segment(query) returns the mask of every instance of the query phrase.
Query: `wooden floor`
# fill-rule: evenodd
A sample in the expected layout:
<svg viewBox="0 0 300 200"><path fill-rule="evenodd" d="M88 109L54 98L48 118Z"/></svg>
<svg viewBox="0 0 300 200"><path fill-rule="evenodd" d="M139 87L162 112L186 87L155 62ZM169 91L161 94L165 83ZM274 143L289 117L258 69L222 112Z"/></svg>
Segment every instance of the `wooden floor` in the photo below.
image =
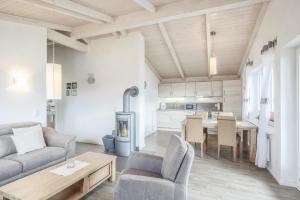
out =
<svg viewBox="0 0 300 200"><path fill-rule="evenodd" d="M237 162L231 162L232 156L229 148L222 148L222 160L216 160L216 139L214 136L210 136L208 154L202 158L198 157L199 153L197 149L189 181L189 200L300 200L300 192L296 189L278 185L271 175L265 170L259 169L245 159L241 159ZM159 132L146 137L146 146L142 151L158 155L163 155L165 151L170 136L175 133L165 132ZM116 184L108 182L97 188L91 193L83 199L88 200L112 200L112 195ZM84 144L80 143L78 146L78 153L82 153L86 151L92 151L103 152L103 146ZM125 167L127 159L125 158L118 158L117 163L117 171L121 171Z"/></svg>

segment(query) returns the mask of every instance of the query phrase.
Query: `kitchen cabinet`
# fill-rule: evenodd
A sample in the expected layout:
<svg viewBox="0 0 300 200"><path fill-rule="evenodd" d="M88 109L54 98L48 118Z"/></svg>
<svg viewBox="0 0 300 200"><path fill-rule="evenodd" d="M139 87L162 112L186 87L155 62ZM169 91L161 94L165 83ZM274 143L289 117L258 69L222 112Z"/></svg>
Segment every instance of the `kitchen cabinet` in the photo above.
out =
<svg viewBox="0 0 300 200"><path fill-rule="evenodd" d="M164 84L160 84L159 87L159 97L163 98L174 97L212 97L210 96L218 97L222 97L223 92L223 85L222 81L208 81L206 82L195 82ZM227 90L229 91L225 91L225 93L235 93L235 90Z"/></svg>
<svg viewBox="0 0 300 200"><path fill-rule="evenodd" d="M186 85L186 95L184 96L188 97L192 97L196 96L196 83L194 82L187 82Z"/></svg>
<svg viewBox="0 0 300 200"><path fill-rule="evenodd" d="M171 97L172 95L172 85L170 84L160 84L158 88L158 91L159 97L164 98Z"/></svg>
<svg viewBox="0 0 300 200"><path fill-rule="evenodd" d="M223 85L222 81L212 81L212 87L211 96L222 96L223 91L222 88L223 90Z"/></svg>
<svg viewBox="0 0 300 200"><path fill-rule="evenodd" d="M166 128L170 127L171 122L170 120L170 116L168 112L164 111L157 111L157 127L160 128Z"/></svg>
<svg viewBox="0 0 300 200"><path fill-rule="evenodd" d="M211 96L211 82L196 82L196 96L199 97L206 97Z"/></svg>
<svg viewBox="0 0 300 200"><path fill-rule="evenodd" d="M172 97L184 97L186 94L186 84L184 83L175 83L173 84L172 85Z"/></svg>
<svg viewBox="0 0 300 200"><path fill-rule="evenodd" d="M226 112L233 112L237 118L237 119L241 119L242 115L242 84L240 80L229 80L227 81L223 81L223 111Z"/></svg>

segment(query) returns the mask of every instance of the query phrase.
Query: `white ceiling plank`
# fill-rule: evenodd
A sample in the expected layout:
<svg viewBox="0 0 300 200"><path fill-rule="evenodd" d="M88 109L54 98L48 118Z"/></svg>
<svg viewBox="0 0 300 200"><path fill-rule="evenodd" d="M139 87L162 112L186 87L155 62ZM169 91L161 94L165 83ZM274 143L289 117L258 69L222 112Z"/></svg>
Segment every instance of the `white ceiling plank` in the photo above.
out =
<svg viewBox="0 0 300 200"><path fill-rule="evenodd" d="M207 54L207 58L208 74L209 78L210 76L210 65L211 49L211 38L210 31L211 33L210 25L208 17L208 15L205 15L206 32L206 38Z"/></svg>
<svg viewBox="0 0 300 200"><path fill-rule="evenodd" d="M108 22L112 22L113 18L110 16L99 12L71 1L69 0L61 0L57 1L49 0L18 0L46 9L54 11L52 12L57 12L66 15L79 19L84 20L91 22L98 23L96 24L101 24L104 22L102 21Z"/></svg>
<svg viewBox="0 0 300 200"><path fill-rule="evenodd" d="M240 79L240 76L236 75L218 75L210 78L206 76L196 77L188 77L183 80L184 79L177 78L163 79L162 78L161 83L171 83L188 82L197 82L210 81L214 81L231 80L235 80Z"/></svg>
<svg viewBox="0 0 300 200"><path fill-rule="evenodd" d="M153 13L156 12L156 9L154 5L148 0L133 0L133 1L148 11Z"/></svg>
<svg viewBox="0 0 300 200"><path fill-rule="evenodd" d="M257 36L258 32L260 28L265 15L267 9L269 4L268 2L267 2L262 5L264 6L262 6L258 17L254 28L251 35L247 48L244 55L242 59L241 65L239 69L238 74L241 74L244 68L248 58L250 52L252 48L254 42Z"/></svg>
<svg viewBox="0 0 300 200"><path fill-rule="evenodd" d="M70 48L77 50L81 52L87 52L88 50L88 46L80 42L65 35L53 30L48 29L47 36L48 39L60 44L61 44Z"/></svg>
<svg viewBox="0 0 300 200"><path fill-rule="evenodd" d="M207 14L225 11L249 6L265 2L269 2L271 0L231 0L209 1L189 0L187 1L180 1L164 5L159 7L155 13L151 13L146 11L141 11L128 14L117 17L113 23L100 25L94 24L89 24L75 27L72 33L72 37L79 38L84 38L97 36L114 32L126 29L127 30L155 24L185 18Z"/></svg>
<svg viewBox="0 0 300 200"><path fill-rule="evenodd" d="M1 13L0 14L0 20L8 21L12 22L25 24L37 26L43 27L51 29L58 30L62 31L71 32L72 28L67 26L52 23L38 20L12 15Z"/></svg>
<svg viewBox="0 0 300 200"><path fill-rule="evenodd" d="M166 28L163 23L159 23L158 25L165 42L169 50L175 64L182 78L185 78L185 76L183 72L182 67L179 60L174 47L172 43L168 33L166 29Z"/></svg>
<svg viewBox="0 0 300 200"><path fill-rule="evenodd" d="M146 56L145 61L147 65L150 69L156 76L161 82L162 78L156 68Z"/></svg>

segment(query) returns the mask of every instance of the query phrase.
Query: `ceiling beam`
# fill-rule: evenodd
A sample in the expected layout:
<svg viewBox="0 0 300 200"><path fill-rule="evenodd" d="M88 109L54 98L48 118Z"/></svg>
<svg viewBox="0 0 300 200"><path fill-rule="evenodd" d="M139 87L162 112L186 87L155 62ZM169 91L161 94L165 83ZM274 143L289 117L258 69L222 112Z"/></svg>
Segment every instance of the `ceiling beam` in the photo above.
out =
<svg viewBox="0 0 300 200"><path fill-rule="evenodd" d="M208 17L208 15L205 15L206 31L206 37L207 53L207 59L208 73L208 77L210 77L210 66L211 50L211 38L210 31L211 33L210 25Z"/></svg>
<svg viewBox="0 0 300 200"><path fill-rule="evenodd" d="M78 41L67 36L56 31L55 31L48 29L47 36L48 39L60 44L61 44L70 48L77 50L81 52L87 52L88 50L88 46Z"/></svg>
<svg viewBox="0 0 300 200"><path fill-rule="evenodd" d="M150 69L156 76L161 82L162 78L156 68L148 58L146 56L145 61L146 64Z"/></svg>
<svg viewBox="0 0 300 200"><path fill-rule="evenodd" d="M154 5L148 0L133 0L133 1L148 11L153 13L156 12L156 9Z"/></svg>
<svg viewBox="0 0 300 200"><path fill-rule="evenodd" d="M172 43L168 33L166 29L166 28L163 23L159 23L158 25L164 40L169 50L173 60L180 74L183 79L185 78L180 62L177 55L174 47Z"/></svg>
<svg viewBox="0 0 300 200"><path fill-rule="evenodd" d="M239 69L238 74L241 74L245 66L249 55L254 43L263 20L267 9L269 4L268 2L267 2L262 5L262 6L256 22L255 26L253 30L250 38L249 41L247 48L242 59L241 65Z"/></svg>
<svg viewBox="0 0 300 200"><path fill-rule="evenodd" d="M31 25L43 27L51 29L58 30L62 31L71 32L72 28L67 26L52 23L38 20L12 15L1 13L0 14L0 20L8 21L18 23Z"/></svg>
<svg viewBox="0 0 300 200"><path fill-rule="evenodd" d="M109 24L89 24L80 26L73 29L72 33L72 37L79 38L85 38L97 36L114 32L126 29L127 30L166 22L174 20L196 16L224 11L254 5L259 3L271 1L269 0L228 0L210 1L188 0L183 1L179 1L161 6L157 10L154 14L146 11L140 11L116 17L114 22Z"/></svg>
<svg viewBox="0 0 300 200"><path fill-rule="evenodd" d="M100 24L104 22L112 22L113 18L110 16L99 12L71 1L69 0L59 0L55 1L51 0L19 0L35 6L50 10L54 12L55 12L73 17L79 19Z"/></svg>

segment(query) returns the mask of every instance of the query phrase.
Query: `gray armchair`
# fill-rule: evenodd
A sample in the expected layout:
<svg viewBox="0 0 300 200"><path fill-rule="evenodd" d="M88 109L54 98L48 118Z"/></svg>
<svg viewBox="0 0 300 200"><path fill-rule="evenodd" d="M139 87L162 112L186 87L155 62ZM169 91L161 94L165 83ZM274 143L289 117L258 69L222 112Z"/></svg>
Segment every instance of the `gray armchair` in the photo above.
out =
<svg viewBox="0 0 300 200"><path fill-rule="evenodd" d="M127 167L126 169L122 171L114 194L114 200L187 200L187 190L188 180L194 156L194 151L191 145L174 135L171 138L164 158L158 156L150 155L145 153L133 152L130 155Z"/></svg>

